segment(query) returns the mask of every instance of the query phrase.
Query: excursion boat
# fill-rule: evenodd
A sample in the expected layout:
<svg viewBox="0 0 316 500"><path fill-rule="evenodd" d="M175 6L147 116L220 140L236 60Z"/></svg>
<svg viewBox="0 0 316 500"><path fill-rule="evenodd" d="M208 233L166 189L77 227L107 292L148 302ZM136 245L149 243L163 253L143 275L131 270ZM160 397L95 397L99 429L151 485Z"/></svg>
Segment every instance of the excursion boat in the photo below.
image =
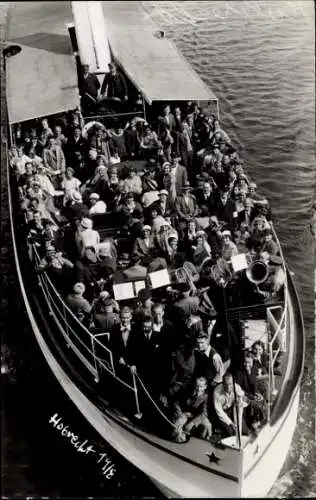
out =
<svg viewBox="0 0 316 500"><path fill-rule="evenodd" d="M63 389L82 414L106 442L147 475L167 497L265 497L280 473L290 446L297 419L305 344L303 323L300 304L291 273L286 265L278 239L272 226L274 239L278 246L284 272L286 276L281 300L264 302L260 309L251 306L225 310L227 316L243 323L244 346L249 348L258 339L265 344L269 358L267 408L267 420L251 435L243 437L238 417L236 435L215 441L206 441L193 436L186 442L179 443L160 435L145 424L146 411L167 425L173 426L159 403L153 399L143 379L135 372L129 384L116 375L111 351L102 340L107 333L93 333L76 317L47 273L36 273L30 262L25 235L25 221L19 210L16 183L8 162L7 177L12 238L17 274L26 310L37 342L49 366ZM163 103L194 101L219 117L218 100L159 28L152 22L139 2L35 2L17 3L9 12L9 43L6 53L7 102L11 145L16 143L24 125L42 117L53 117L80 107L78 71L83 61L89 63L91 72L103 79L109 61L113 59L125 76L131 91L136 97L133 109L115 102L109 112L108 107L84 118L86 124L94 120L106 124L109 116L141 116L148 120ZM255 285L262 283L267 275L261 265L245 261L239 272L245 273ZM117 390L133 410L133 415L124 413L113 405L111 393ZM109 217L100 230L101 237L106 238L114 230ZM281 375L276 375L275 363L280 358ZM192 284L192 278L187 270L182 270L187 280ZM39 257L34 249L35 265ZM174 276L181 279L181 273Z"/></svg>

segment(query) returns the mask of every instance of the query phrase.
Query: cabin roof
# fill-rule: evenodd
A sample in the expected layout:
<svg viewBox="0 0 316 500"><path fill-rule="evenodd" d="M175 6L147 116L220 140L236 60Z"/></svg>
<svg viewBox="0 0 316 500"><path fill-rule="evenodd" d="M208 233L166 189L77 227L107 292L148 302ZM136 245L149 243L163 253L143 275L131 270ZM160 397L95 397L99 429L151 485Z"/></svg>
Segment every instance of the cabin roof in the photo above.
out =
<svg viewBox="0 0 316 500"><path fill-rule="evenodd" d="M76 67L72 52L71 45L66 24L72 21L72 12L70 2L18 2L10 9L8 40L18 44L23 48L20 53L7 59L6 69L7 81L7 98L9 119L9 123L17 123L41 116L45 116L76 108L79 104Z"/></svg>
<svg viewBox="0 0 316 500"><path fill-rule="evenodd" d="M176 101L187 100L216 101L216 97L181 54L173 43L167 38L157 38L154 34L158 32L159 28L153 21L139 1L105 1L102 2L105 21L110 45L114 58L137 88L142 92L145 98L150 104L154 101Z"/></svg>

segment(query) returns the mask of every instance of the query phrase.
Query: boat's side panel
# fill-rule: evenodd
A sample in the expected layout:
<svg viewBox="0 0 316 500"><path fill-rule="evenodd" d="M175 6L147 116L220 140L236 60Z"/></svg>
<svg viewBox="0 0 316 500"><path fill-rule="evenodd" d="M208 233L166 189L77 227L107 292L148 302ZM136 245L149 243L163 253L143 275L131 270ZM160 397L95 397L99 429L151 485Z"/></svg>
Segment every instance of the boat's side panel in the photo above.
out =
<svg viewBox="0 0 316 500"><path fill-rule="evenodd" d="M293 401L289 412L281 425L275 425L276 428L266 427L264 436L262 436L268 446L254 467L250 469L248 474L244 477L242 486L241 495L244 498L259 497L265 497L276 480L281 470L286 458L291 442L295 428L299 404L299 398L300 392L299 388ZM255 461L257 457L261 453L260 446L260 442L257 441L247 448L247 461Z"/></svg>

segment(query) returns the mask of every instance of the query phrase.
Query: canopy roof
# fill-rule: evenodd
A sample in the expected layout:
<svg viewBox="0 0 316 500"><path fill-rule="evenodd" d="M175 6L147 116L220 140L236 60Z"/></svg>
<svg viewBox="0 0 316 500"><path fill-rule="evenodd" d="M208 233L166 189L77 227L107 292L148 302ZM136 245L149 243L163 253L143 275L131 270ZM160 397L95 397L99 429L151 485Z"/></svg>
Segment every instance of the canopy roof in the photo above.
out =
<svg viewBox="0 0 316 500"><path fill-rule="evenodd" d="M166 38L158 38L155 34L160 30L138 1L102 1L105 21L109 37L109 42L114 58L137 88L142 92L144 97L150 104L154 101L175 101L188 100L217 101L215 96L180 53L174 44Z"/></svg>
<svg viewBox="0 0 316 500"><path fill-rule="evenodd" d="M7 59L6 71L7 77L7 96L9 123L15 123L25 121L37 117L49 115L76 108L79 104L79 97L77 85L77 76L75 63L72 53L71 45L66 24L72 21L72 12L70 2L17 2L11 9L9 19L9 42L20 44L23 50L18 54Z"/></svg>

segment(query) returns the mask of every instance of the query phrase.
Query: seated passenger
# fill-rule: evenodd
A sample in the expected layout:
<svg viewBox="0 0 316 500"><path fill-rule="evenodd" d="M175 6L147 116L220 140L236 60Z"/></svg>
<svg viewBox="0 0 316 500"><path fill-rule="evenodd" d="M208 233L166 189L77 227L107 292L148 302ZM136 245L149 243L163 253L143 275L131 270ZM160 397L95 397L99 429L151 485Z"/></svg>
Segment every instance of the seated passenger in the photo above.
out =
<svg viewBox="0 0 316 500"><path fill-rule="evenodd" d="M67 293L72 282L73 272L73 263L63 256L61 252L56 252L55 246L52 246L50 242L47 242L45 252L45 256L35 270L40 273L41 272L46 271L61 294Z"/></svg>
<svg viewBox="0 0 316 500"><path fill-rule="evenodd" d="M158 149L162 146L158 138L157 133L153 131L149 124L145 125L143 134L140 143L140 154L143 158L148 159L153 157L157 155Z"/></svg>
<svg viewBox="0 0 316 500"><path fill-rule="evenodd" d="M83 297L83 295L85 292L85 287L83 283L79 282L73 286L73 292L67 295L66 299L66 303L71 309L75 315L83 324L87 324L90 313L91 313L92 307L88 300Z"/></svg>
<svg viewBox="0 0 316 500"><path fill-rule="evenodd" d="M124 270L123 272L123 276L128 280L134 281L137 280L142 280L146 278L147 274L147 267L141 265L141 259L139 255L133 254L131 257L131 261L132 265Z"/></svg>
<svg viewBox="0 0 316 500"><path fill-rule="evenodd" d="M104 332L110 332L114 325L119 324L119 316L114 310L114 300L109 297L108 293L101 292L98 300L95 305L93 313L93 317L94 323L96 327Z"/></svg>
<svg viewBox="0 0 316 500"><path fill-rule="evenodd" d="M91 193L89 197L90 206L89 211L89 215L91 216L99 214L105 214L107 209L106 204L103 200L100 200L100 195L96 193Z"/></svg>
<svg viewBox="0 0 316 500"><path fill-rule="evenodd" d="M260 341L256 341L252 346L253 362L253 366L257 384L258 389L263 396L267 399L268 391L269 390L268 385L267 377L269 373L269 356L265 351L264 344Z"/></svg>
<svg viewBox="0 0 316 500"><path fill-rule="evenodd" d="M83 203L82 197L80 193L76 191L75 191L71 193L71 197L68 201L67 203L64 211L65 215L70 222L74 222L77 219L81 220L83 218L88 216L89 214L89 210L86 204Z"/></svg>
<svg viewBox="0 0 316 500"><path fill-rule="evenodd" d="M271 229L265 229L262 235L264 239L263 245L262 247L262 251L268 252L269 255L276 255L279 253L279 249L277 244L273 239L273 237Z"/></svg>
<svg viewBox="0 0 316 500"><path fill-rule="evenodd" d="M208 413L207 408L208 398L207 381L203 376L196 379L193 390L190 395L190 393L179 395L179 399L175 403L175 411L173 419L173 422L175 426L173 433L173 439L179 443L187 441L187 437L196 428L203 440L204 439L209 440L212 434L212 426L208 418Z"/></svg>
<svg viewBox="0 0 316 500"><path fill-rule="evenodd" d="M231 257L238 255L238 251L236 245L232 242L231 237L231 232L225 229L222 233L222 258L227 261L231 260Z"/></svg>
<svg viewBox="0 0 316 500"><path fill-rule="evenodd" d="M155 247L154 240L151 234L151 227L148 225L144 225L141 230L141 236L136 238L133 249L133 255L137 255L142 261L146 265L152 257L153 251Z"/></svg>
<svg viewBox="0 0 316 500"><path fill-rule="evenodd" d="M249 228L254 217L253 206L252 200L248 197L245 197L243 203L242 202L243 208L238 213L238 225L239 227L242 222L245 222Z"/></svg>
<svg viewBox="0 0 316 500"><path fill-rule="evenodd" d="M143 186L143 190L142 203L145 209L149 207L154 203L159 202L159 197L158 184L155 179L155 173L156 163L155 166L145 173L142 179Z"/></svg>
<svg viewBox="0 0 316 500"><path fill-rule="evenodd" d="M250 234L248 230L248 226L246 222L242 222L239 229L235 233L235 241L238 251L238 253L247 253L248 251L247 243L250 236Z"/></svg>
<svg viewBox="0 0 316 500"><path fill-rule="evenodd" d="M135 196L140 195L141 195L142 191L142 181L139 175L137 175L137 172L135 167L131 166L129 169L128 177L125 180L125 184L127 185L128 191L129 192L133 193Z"/></svg>
<svg viewBox="0 0 316 500"><path fill-rule="evenodd" d="M264 418L266 413L266 405L263 396L259 391L256 374L256 370L253 364L253 356L251 352L246 352L245 355L243 368L238 371L236 375L236 381L245 393L245 398L247 405L245 410L245 415L247 426L251 429L256 429L260 424Z"/></svg>
<svg viewBox="0 0 316 500"><path fill-rule="evenodd" d="M31 162L27 162L26 164L25 162L25 172L19 176L18 181L18 185L22 187L23 189L27 187L26 186L30 185L33 179L34 173L34 168L32 163Z"/></svg>
<svg viewBox="0 0 316 500"><path fill-rule="evenodd" d="M40 163L37 168L37 180L39 181L41 190L46 194L51 197L53 197L57 194L48 176L46 175L45 170L43 163Z"/></svg>
<svg viewBox="0 0 316 500"><path fill-rule="evenodd" d="M198 231L196 234L196 244L192 248L192 262L196 267L199 272L206 260L212 258L212 254L210 246L207 241L207 234L203 231Z"/></svg>
<svg viewBox="0 0 316 500"><path fill-rule="evenodd" d="M163 189L159 191L158 195L158 199L159 199L155 205L157 206L162 217L166 217L170 216L170 215L173 210L172 205L170 201L169 192L165 189Z"/></svg>
<svg viewBox="0 0 316 500"><path fill-rule="evenodd" d="M152 236L155 237L159 234L161 227L166 224L166 221L162 216L160 212L160 208L155 204L150 207L150 211L149 222L151 226L152 230Z"/></svg>
<svg viewBox="0 0 316 500"><path fill-rule="evenodd" d="M218 422L216 426L224 433L224 436L232 436L238 432L237 423L237 414L242 411L244 404L244 392L238 384L234 382L232 375L227 373L223 379L223 383L219 384L214 390L213 395L213 401L216 414L218 418ZM246 424L244 415L243 414L242 423L242 429L240 429L240 434L247 435L249 434L249 430Z"/></svg>
<svg viewBox="0 0 316 500"><path fill-rule="evenodd" d="M71 194L75 191L79 192L80 184L81 186L81 181L78 179L74 177L74 171L71 167L67 167L65 173L64 177L61 183L61 188L64 192L64 206L65 206L68 200L71 199Z"/></svg>
<svg viewBox="0 0 316 500"><path fill-rule="evenodd" d="M215 207L214 208L215 202L213 190L213 185L209 182L204 182L203 185L202 190L198 191L197 194L197 202L200 207L202 206L202 205L207 207L210 215L214 213Z"/></svg>

